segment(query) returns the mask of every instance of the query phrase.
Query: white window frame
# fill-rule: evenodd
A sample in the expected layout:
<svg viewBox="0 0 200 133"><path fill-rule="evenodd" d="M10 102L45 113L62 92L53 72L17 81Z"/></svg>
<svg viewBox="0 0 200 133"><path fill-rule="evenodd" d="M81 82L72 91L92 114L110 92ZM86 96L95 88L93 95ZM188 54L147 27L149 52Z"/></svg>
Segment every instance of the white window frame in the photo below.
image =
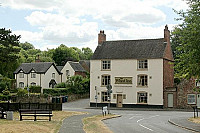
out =
<svg viewBox="0 0 200 133"><path fill-rule="evenodd" d="M142 59L144 60L138 60L138 69L148 69L148 60L146 59Z"/></svg>
<svg viewBox="0 0 200 133"><path fill-rule="evenodd" d="M187 94L187 104L196 104L196 94Z"/></svg>
<svg viewBox="0 0 200 133"><path fill-rule="evenodd" d="M101 78L101 86L106 86L110 84L111 83L110 79L111 81L111 76L109 75L102 75Z"/></svg>
<svg viewBox="0 0 200 133"><path fill-rule="evenodd" d="M137 86L148 86L148 75L142 74L140 75L138 75L137 78Z"/></svg>
<svg viewBox="0 0 200 133"><path fill-rule="evenodd" d="M36 73L32 72L31 73L31 78L36 78Z"/></svg>
<svg viewBox="0 0 200 133"><path fill-rule="evenodd" d="M55 73L52 73L52 78L55 79Z"/></svg>
<svg viewBox="0 0 200 133"><path fill-rule="evenodd" d="M147 104L148 102L148 93L146 92L138 92L137 95L137 103Z"/></svg>
<svg viewBox="0 0 200 133"><path fill-rule="evenodd" d="M101 94L101 98L102 102L109 102L110 96L107 91L102 91Z"/></svg>
<svg viewBox="0 0 200 133"><path fill-rule="evenodd" d="M19 88L24 88L24 82L19 82Z"/></svg>
<svg viewBox="0 0 200 133"><path fill-rule="evenodd" d="M101 61L102 65L102 70L111 70L111 61L109 60L103 60Z"/></svg>
<svg viewBox="0 0 200 133"><path fill-rule="evenodd" d="M70 76L69 70L66 70L66 76Z"/></svg>
<svg viewBox="0 0 200 133"><path fill-rule="evenodd" d="M19 78L24 78L24 73L20 72L19 74Z"/></svg>

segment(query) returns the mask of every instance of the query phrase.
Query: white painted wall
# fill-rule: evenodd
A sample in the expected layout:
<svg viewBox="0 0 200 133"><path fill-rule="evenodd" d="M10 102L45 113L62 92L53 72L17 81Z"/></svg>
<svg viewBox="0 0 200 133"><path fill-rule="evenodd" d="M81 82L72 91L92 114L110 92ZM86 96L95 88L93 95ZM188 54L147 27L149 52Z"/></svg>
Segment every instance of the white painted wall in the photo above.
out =
<svg viewBox="0 0 200 133"><path fill-rule="evenodd" d="M62 78L62 82L66 82L67 78L66 74L66 70L69 70L69 75L70 77L75 75L75 71L74 70L69 63L69 60L65 65L61 71L63 74Z"/></svg>
<svg viewBox="0 0 200 133"><path fill-rule="evenodd" d="M99 94L100 95L97 95L98 99L98 103L101 103L101 91L107 90L106 87L101 87L101 75L106 74L112 75L111 76L111 83L113 90L113 92L111 96L111 103L116 103L116 99L113 99L113 94L126 94L126 99L123 99L123 104L137 104L137 92L144 91L148 93L148 104L151 105L163 105L163 59L149 59L148 62L148 70L142 71L137 70L137 60L132 59L128 60L111 60L111 71L101 71L101 60L91 60L90 77L90 102L96 103L95 97L96 93L95 89L95 85ZM140 74L147 74L148 76L148 87L137 87L137 75L139 75ZM134 84L115 84L115 77L132 77L133 83ZM150 76L152 77L150 80Z"/></svg>

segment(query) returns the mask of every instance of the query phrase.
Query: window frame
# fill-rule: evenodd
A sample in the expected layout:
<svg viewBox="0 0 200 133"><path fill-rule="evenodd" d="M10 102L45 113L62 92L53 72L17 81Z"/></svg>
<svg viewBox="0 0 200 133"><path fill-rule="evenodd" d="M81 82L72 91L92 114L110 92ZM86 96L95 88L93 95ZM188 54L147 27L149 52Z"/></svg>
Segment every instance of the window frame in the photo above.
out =
<svg viewBox="0 0 200 133"><path fill-rule="evenodd" d="M19 82L19 88L24 88L24 82Z"/></svg>
<svg viewBox="0 0 200 133"><path fill-rule="evenodd" d="M52 73L52 78L55 79L55 73Z"/></svg>
<svg viewBox="0 0 200 133"><path fill-rule="evenodd" d="M67 77L70 76L69 70L66 70L66 75Z"/></svg>
<svg viewBox="0 0 200 133"><path fill-rule="evenodd" d="M31 72L31 78L36 78L36 73L35 72Z"/></svg>
<svg viewBox="0 0 200 133"><path fill-rule="evenodd" d="M191 105L191 104L196 104L196 94L187 94L187 104L190 104ZM188 96L195 96L192 98L190 97L190 99L189 98ZM191 99L193 102L190 101ZM190 102L189 101L190 101Z"/></svg>
<svg viewBox="0 0 200 133"><path fill-rule="evenodd" d="M110 97L111 95L110 93L109 95L107 91L102 91L101 94L101 99L102 103L108 103L110 101L108 100L112 98Z"/></svg>
<svg viewBox="0 0 200 133"><path fill-rule="evenodd" d="M138 75L137 76L137 86L140 87L148 87L148 75L144 74L140 74ZM144 86L143 84L144 81ZM143 77L145 78L142 78Z"/></svg>
<svg viewBox="0 0 200 133"><path fill-rule="evenodd" d="M111 82L111 76L106 74L107 75L103 74L105 75L101 75L101 86L106 86L110 84Z"/></svg>
<svg viewBox="0 0 200 133"><path fill-rule="evenodd" d="M146 92L137 92L137 103L140 104L147 104L148 102L148 93ZM141 94L144 94L144 96L141 96ZM145 97L146 97L146 98L145 99ZM146 102L145 103L145 101L146 101Z"/></svg>
<svg viewBox="0 0 200 133"><path fill-rule="evenodd" d="M143 60L138 60L137 67L137 69L142 70L144 70L148 69L148 60L146 59L141 59Z"/></svg>
<svg viewBox="0 0 200 133"><path fill-rule="evenodd" d="M111 60L102 60L101 63L101 70L107 70L107 71L111 70Z"/></svg>
<svg viewBox="0 0 200 133"><path fill-rule="evenodd" d="M33 82L32 81L31 86L36 86L36 84L37 83Z"/></svg>
<svg viewBox="0 0 200 133"><path fill-rule="evenodd" d="M19 73L19 78L24 78L24 73L22 72Z"/></svg>
<svg viewBox="0 0 200 133"><path fill-rule="evenodd" d="M195 79L195 85L196 87L200 87L200 79Z"/></svg>

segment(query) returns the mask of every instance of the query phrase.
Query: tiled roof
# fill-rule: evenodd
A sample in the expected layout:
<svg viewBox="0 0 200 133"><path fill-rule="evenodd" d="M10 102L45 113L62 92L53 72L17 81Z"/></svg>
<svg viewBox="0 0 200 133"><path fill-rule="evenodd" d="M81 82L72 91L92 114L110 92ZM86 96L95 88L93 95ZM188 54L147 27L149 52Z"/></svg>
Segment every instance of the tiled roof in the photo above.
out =
<svg viewBox="0 0 200 133"><path fill-rule="evenodd" d="M165 50L166 44L165 42L164 44L164 39L162 38L158 39L151 39L135 40L131 40L113 41L105 41L101 46L97 46L97 47L93 55L92 60L101 59L148 59L146 58L150 59L163 58Z"/></svg>
<svg viewBox="0 0 200 133"><path fill-rule="evenodd" d="M14 73L19 73L21 70L25 73L29 73L33 70L37 73L45 73L53 64L55 68L60 74L60 72L56 67L54 63L50 62L38 62L36 63L23 63L16 69Z"/></svg>
<svg viewBox="0 0 200 133"><path fill-rule="evenodd" d="M56 66L59 71L61 72L61 70L62 70L64 66Z"/></svg>
<svg viewBox="0 0 200 133"><path fill-rule="evenodd" d="M75 71L76 71L79 72L77 71L81 72L85 72L84 68L83 68L79 62L76 62L68 61L71 66L74 70Z"/></svg>

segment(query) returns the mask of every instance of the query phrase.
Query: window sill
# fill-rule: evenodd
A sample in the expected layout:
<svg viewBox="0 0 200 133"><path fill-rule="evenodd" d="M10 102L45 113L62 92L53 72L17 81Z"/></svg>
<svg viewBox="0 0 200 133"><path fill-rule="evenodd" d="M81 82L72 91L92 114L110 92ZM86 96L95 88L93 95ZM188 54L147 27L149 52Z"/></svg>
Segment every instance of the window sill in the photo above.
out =
<svg viewBox="0 0 200 133"><path fill-rule="evenodd" d="M140 104L145 105L149 103L138 103L136 104Z"/></svg>
<svg viewBox="0 0 200 133"><path fill-rule="evenodd" d="M137 71L148 71L148 68L138 68Z"/></svg>
<svg viewBox="0 0 200 133"><path fill-rule="evenodd" d="M148 86L137 86L135 87L142 88L148 88Z"/></svg>
<svg viewBox="0 0 200 133"><path fill-rule="evenodd" d="M101 69L101 71L111 71L111 69Z"/></svg>

